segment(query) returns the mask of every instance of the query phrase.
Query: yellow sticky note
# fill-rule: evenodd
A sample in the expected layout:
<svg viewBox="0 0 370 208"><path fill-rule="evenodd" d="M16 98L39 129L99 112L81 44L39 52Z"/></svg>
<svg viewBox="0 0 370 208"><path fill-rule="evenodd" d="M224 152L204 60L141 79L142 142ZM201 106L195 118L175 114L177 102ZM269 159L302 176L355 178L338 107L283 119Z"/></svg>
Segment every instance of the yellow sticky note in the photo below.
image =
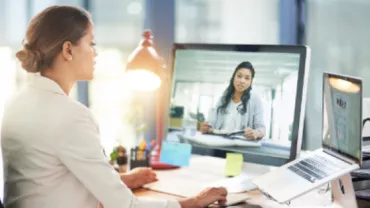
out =
<svg viewBox="0 0 370 208"><path fill-rule="evenodd" d="M243 155L238 153L228 153L227 152L226 157L225 176L236 176L240 174L242 169L243 161Z"/></svg>

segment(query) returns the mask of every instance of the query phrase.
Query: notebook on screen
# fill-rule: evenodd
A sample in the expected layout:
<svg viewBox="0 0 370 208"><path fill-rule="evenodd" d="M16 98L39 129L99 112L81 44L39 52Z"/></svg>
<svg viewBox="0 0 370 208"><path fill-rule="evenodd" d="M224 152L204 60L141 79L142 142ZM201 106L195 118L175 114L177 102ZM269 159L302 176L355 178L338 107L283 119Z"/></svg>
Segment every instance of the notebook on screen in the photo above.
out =
<svg viewBox="0 0 370 208"><path fill-rule="evenodd" d="M247 140L244 138L239 138L236 136L234 136L226 138L222 136L203 134L198 132L193 136L183 135L179 135L180 138L185 140L191 143L213 147L228 147L232 146L253 147L260 147L261 145L261 141L259 140Z"/></svg>

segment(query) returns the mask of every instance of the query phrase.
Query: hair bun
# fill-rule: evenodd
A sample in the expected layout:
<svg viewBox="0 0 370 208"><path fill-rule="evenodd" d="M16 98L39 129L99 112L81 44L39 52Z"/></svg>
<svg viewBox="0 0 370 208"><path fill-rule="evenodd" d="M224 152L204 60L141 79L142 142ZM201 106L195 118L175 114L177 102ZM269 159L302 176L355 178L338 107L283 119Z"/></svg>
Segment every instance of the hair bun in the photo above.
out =
<svg viewBox="0 0 370 208"><path fill-rule="evenodd" d="M32 73L36 73L40 71L40 63L42 59L41 53L40 52L36 50L32 50L28 45L29 44L25 44L23 48L19 51L16 54L17 59L18 58L21 63L22 68L23 68L28 72Z"/></svg>

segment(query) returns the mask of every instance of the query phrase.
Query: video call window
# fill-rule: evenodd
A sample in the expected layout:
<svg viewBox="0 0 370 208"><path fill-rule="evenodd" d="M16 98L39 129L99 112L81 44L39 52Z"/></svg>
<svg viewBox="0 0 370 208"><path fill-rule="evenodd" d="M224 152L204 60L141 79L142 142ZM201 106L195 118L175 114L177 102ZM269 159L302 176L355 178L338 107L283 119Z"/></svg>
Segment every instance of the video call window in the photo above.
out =
<svg viewBox="0 0 370 208"><path fill-rule="evenodd" d="M289 141L291 138L291 134L294 116L295 103L300 55L292 53L248 52L214 51L200 50L177 50L175 56L171 105L183 109L184 117L190 116L195 119L200 123L206 121L212 121L219 129L232 129L252 126L252 124L225 117L223 122L214 121L214 116L217 115L218 109L228 87L238 88L249 87L247 83L234 83L233 74L238 65L242 65L247 62L254 68L254 78L250 77L251 94L249 100L260 101L258 112L264 118L255 118L259 121L262 121L265 129L264 135L264 139L283 140ZM241 122L244 124L234 126L228 125L231 122ZM254 109L247 112L245 113L254 113Z"/></svg>

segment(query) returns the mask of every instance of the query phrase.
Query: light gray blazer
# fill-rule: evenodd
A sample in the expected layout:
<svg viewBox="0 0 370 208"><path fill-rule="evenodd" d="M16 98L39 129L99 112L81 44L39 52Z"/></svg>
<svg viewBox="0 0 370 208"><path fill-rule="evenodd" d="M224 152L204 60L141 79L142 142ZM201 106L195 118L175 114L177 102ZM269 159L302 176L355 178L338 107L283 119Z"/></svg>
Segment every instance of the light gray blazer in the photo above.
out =
<svg viewBox="0 0 370 208"><path fill-rule="evenodd" d="M242 125L243 129L248 127L261 132L265 135L266 133L265 125L264 120L264 116L263 105L261 100L259 96L251 91L250 99L249 100L247 104L247 108L246 112L243 117L241 127ZM218 107L222 104L221 103L222 96L217 103L216 107L212 110L210 118L209 123L212 127L213 128L218 130L222 128L224 124L225 120L225 114L220 113L222 112L217 112Z"/></svg>

